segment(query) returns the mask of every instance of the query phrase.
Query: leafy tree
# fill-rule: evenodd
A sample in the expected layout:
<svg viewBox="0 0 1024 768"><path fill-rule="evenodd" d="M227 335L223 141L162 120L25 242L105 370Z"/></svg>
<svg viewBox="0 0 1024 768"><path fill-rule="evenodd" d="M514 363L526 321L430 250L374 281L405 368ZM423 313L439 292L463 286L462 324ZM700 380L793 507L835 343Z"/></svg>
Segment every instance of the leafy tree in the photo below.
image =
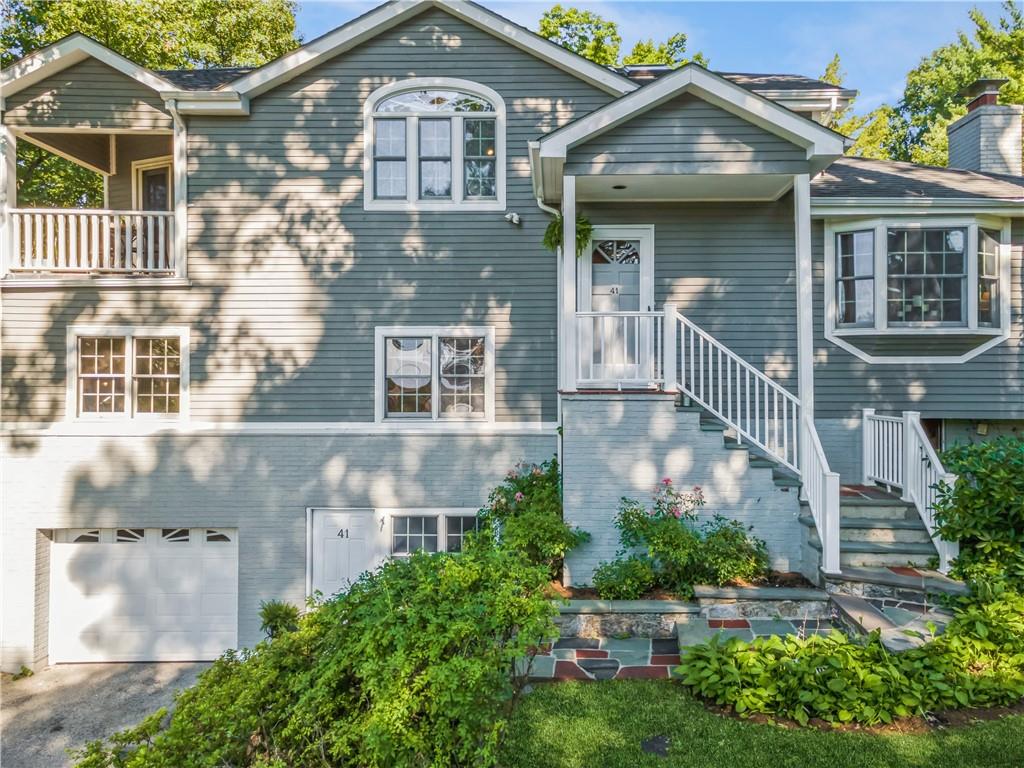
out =
<svg viewBox="0 0 1024 768"><path fill-rule="evenodd" d="M75 31L83 33L142 66L158 69L261 65L298 46L294 16L296 5L295 0L62 0L6 0L0 37L0 63L4 66ZM99 206L103 203L102 176L21 140L17 152L19 201L22 205Z"/></svg>
<svg viewBox="0 0 1024 768"><path fill-rule="evenodd" d="M607 66L615 66L618 62L621 39L615 22L606 19L591 11L557 4L545 11L540 20L539 29L540 35L600 65Z"/></svg>
<svg viewBox="0 0 1024 768"><path fill-rule="evenodd" d="M629 55L623 58L622 63L626 65L633 64L659 64L677 68L692 62L707 67L708 61L703 53L699 52L690 57L686 56L687 38L686 33L675 33L665 42L656 44L653 39L641 40L636 43Z"/></svg>
<svg viewBox="0 0 1024 768"><path fill-rule="evenodd" d="M540 35L602 66L612 67L620 65L619 57L622 40L615 22L605 18L592 11L556 4L542 14L539 25ZM663 64L678 68L692 61L706 67L709 60L700 52L691 57L686 56L687 36L683 33L675 33L664 42L655 43L653 39L641 40L636 43L630 53L621 60L621 64Z"/></svg>

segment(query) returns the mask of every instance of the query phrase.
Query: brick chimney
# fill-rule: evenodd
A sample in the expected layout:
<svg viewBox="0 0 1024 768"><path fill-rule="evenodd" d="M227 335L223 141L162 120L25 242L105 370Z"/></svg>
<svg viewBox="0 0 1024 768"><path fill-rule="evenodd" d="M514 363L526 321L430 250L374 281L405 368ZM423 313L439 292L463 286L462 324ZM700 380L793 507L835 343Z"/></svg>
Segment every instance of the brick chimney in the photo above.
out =
<svg viewBox="0 0 1024 768"><path fill-rule="evenodd" d="M949 150L948 167L981 172L1014 175L1024 175L1024 161L1022 157L1022 117L1024 105L997 105L999 90L1009 80L1001 79L981 79L961 91L960 95L968 100L966 115L947 126Z"/></svg>

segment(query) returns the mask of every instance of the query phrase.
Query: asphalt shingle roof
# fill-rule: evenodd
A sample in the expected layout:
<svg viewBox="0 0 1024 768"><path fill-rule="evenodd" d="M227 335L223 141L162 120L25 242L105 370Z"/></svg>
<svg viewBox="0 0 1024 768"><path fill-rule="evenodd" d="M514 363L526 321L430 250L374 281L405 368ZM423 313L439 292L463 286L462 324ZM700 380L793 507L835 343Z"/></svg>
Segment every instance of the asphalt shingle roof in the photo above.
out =
<svg viewBox="0 0 1024 768"><path fill-rule="evenodd" d="M183 90L206 90L213 89L238 78L252 71L254 67L227 67L223 68L217 68L182 70L157 70L156 74L162 77Z"/></svg>
<svg viewBox="0 0 1024 768"><path fill-rule="evenodd" d="M958 169L916 165L909 163L850 157L842 157L811 181L812 196L819 198L852 197L863 198L967 198L1024 200L1024 177L977 173Z"/></svg>
<svg viewBox="0 0 1024 768"><path fill-rule="evenodd" d="M823 90L854 93L856 92L816 79L794 74L747 73L715 72L720 76L750 90L769 90L792 91Z"/></svg>

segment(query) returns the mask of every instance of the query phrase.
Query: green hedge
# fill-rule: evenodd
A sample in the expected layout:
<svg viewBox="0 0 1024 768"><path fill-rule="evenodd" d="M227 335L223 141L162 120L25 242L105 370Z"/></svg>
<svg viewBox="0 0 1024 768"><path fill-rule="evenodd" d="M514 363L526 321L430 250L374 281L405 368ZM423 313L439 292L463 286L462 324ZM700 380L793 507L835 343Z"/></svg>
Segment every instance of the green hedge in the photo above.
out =
<svg viewBox="0 0 1024 768"><path fill-rule="evenodd" d="M869 725L941 709L1014 703L1024 697L1024 596L1010 593L993 602L963 606L943 634L919 648L895 654L885 650L876 632L863 643L851 641L837 631L827 636L758 638L748 643L734 638L722 643L716 640L684 650L681 668L682 681L699 695L746 716L756 713L789 718L806 725L812 717L832 723L854 722Z"/></svg>
<svg viewBox="0 0 1024 768"><path fill-rule="evenodd" d="M90 744L77 757L81 768L182 768L194 766L493 766L498 748L525 679L515 660L529 655L541 639L554 636L554 608L543 592L549 578L545 568L527 564L519 554L475 543L463 555L418 555L391 561L375 573L365 575L347 593L307 612L295 631L285 631L247 651L228 653L202 674L197 685L179 694L171 721L164 727L162 709L136 729Z"/></svg>

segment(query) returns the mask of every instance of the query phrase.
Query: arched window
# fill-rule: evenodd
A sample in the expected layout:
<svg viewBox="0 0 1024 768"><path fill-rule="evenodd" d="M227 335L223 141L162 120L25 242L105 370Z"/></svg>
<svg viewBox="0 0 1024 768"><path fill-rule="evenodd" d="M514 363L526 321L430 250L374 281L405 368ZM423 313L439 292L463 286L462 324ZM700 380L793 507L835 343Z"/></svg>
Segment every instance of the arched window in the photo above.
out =
<svg viewBox="0 0 1024 768"><path fill-rule="evenodd" d="M400 81L380 88L367 99L365 107L364 208L371 210L439 210L448 209L503 210L505 206L505 108L502 98L490 88L464 80L445 78L424 78Z"/></svg>

